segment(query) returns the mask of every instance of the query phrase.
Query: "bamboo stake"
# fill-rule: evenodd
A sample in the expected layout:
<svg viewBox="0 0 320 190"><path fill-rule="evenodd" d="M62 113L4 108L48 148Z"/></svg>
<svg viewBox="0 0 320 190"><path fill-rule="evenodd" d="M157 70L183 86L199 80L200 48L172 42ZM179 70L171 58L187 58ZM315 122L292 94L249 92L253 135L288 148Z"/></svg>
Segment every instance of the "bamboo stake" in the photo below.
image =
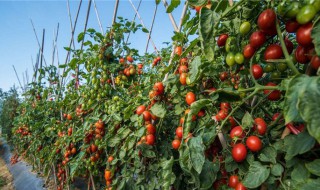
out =
<svg viewBox="0 0 320 190"><path fill-rule="evenodd" d="M131 31L129 31L129 33L127 37L125 45L126 44L128 44L128 41L131 34ZM139 11L142 0L140 0L138 5L137 10ZM137 13L136 11L133 19L133 21L135 21L137 14ZM132 24L133 26L133 23Z"/></svg>
<svg viewBox="0 0 320 190"><path fill-rule="evenodd" d="M55 189L57 189L57 184L56 173L54 164L52 163L53 172L54 178Z"/></svg>
<svg viewBox="0 0 320 190"><path fill-rule="evenodd" d="M173 26L175 31L179 31L179 28L178 28L174 18L172 14L170 13L168 13L169 18ZM163 3L167 11L168 8L168 5L166 1L167 0L162 0ZM186 6L187 2L187 0L185 4Z"/></svg>
<svg viewBox="0 0 320 190"><path fill-rule="evenodd" d="M82 0L80 0L76 16L75 22L72 29L71 34L71 39L69 44L69 48L71 48L71 47L74 42L74 34L76 26L78 19L79 13L81 8L82 2ZM69 52L68 50L65 62L66 65L69 58L70 54L70 50ZM62 77L61 80L60 86L61 88L64 84L63 81L64 77ZM65 71L66 67L67 68L66 66L63 70L62 75Z"/></svg>
<svg viewBox="0 0 320 190"><path fill-rule="evenodd" d="M95 185L91 171L89 171L90 177L92 184L93 190L96 190Z"/></svg>
<svg viewBox="0 0 320 190"><path fill-rule="evenodd" d="M137 15L140 21L142 26L145 28L146 28L141 17L140 16L139 12L138 11L135 7L131 0L129 0L130 3ZM157 54L158 54L158 51L153 40L152 39L150 35L150 39L150 40ZM150 34L150 32L148 33Z"/></svg>
<svg viewBox="0 0 320 190"><path fill-rule="evenodd" d="M180 20L178 31L177 29L176 32L180 32L182 27L183 19L186 13L188 6L188 1L186 1L181 15ZM176 45L174 45L172 49L172 52L170 56L169 65L173 64L172 63L172 61L174 57L174 51L176 47ZM176 22L175 24L174 20L175 19L171 20L172 24L174 27L175 29L176 27ZM168 72L165 76L163 81L166 81L168 77ZM170 16L171 12L170 14L169 12L169 18ZM165 2L166 4L165 0L163 0Z"/></svg>
<svg viewBox="0 0 320 190"><path fill-rule="evenodd" d="M52 65L54 65L54 61L55 53L57 46L57 40L59 32L59 22L57 26L57 31L55 32L54 33L53 50L52 59Z"/></svg>
<svg viewBox="0 0 320 190"><path fill-rule="evenodd" d="M41 51L39 47L39 52L38 52L36 61L35 70L33 81L34 82L35 82L38 70L40 55L40 51Z"/></svg>
<svg viewBox="0 0 320 190"><path fill-rule="evenodd" d="M43 29L42 44L41 50L42 54L41 52L40 66L40 69L42 69L42 63L44 59L43 53L44 47L44 43L45 33L45 29ZM41 81L40 79L39 83Z"/></svg>
<svg viewBox="0 0 320 190"><path fill-rule="evenodd" d="M40 43L35 29L32 19L30 19L33 29L34 33L36 37L37 42L40 49L42 49L40 45ZM43 55L43 51L41 51L41 56L43 57L45 65L47 66L46 60L45 59Z"/></svg>
<svg viewBox="0 0 320 190"><path fill-rule="evenodd" d="M116 0L115 4L113 17L112 22L112 26L113 26L116 20L117 12L118 10L119 0ZM112 86L115 90L116 89L115 85L114 76L112 72L111 74ZM111 38L112 38L111 34L110 37Z"/></svg>
<svg viewBox="0 0 320 190"><path fill-rule="evenodd" d="M68 15L70 23L71 31L73 31L73 23L72 25L73 22L72 21L70 7L69 0L67 0L67 5ZM75 50L75 45L73 40L72 43L73 47ZM82 0L80 3L81 5Z"/></svg>
<svg viewBox="0 0 320 190"><path fill-rule="evenodd" d="M90 13L91 5L92 0L89 0L89 4L88 6L86 18L84 30L84 35L86 31L87 30L87 26ZM75 85L77 86L75 86L77 90L79 83L79 65L78 63L76 70L76 83ZM85 34L83 38L81 45L80 51L84 50L83 49L83 47L85 36Z"/></svg>
<svg viewBox="0 0 320 190"><path fill-rule="evenodd" d="M145 52L146 54L148 51L149 42L150 40L153 28L156 15L158 6L157 3L155 8L153 17L150 29L148 36L147 41Z"/></svg>
<svg viewBox="0 0 320 190"><path fill-rule="evenodd" d="M115 23L118 9L119 1L120 0L116 0L115 5L114 12L113 16L112 25Z"/></svg>
<svg viewBox="0 0 320 190"><path fill-rule="evenodd" d="M95 11L98 22L102 35L104 35L103 29L100 19L97 7L95 0L93 0L94 6Z"/></svg>
<svg viewBox="0 0 320 190"><path fill-rule="evenodd" d="M20 80L14 65L12 65L15 72L17 78L20 86L22 90L23 90Z"/></svg>

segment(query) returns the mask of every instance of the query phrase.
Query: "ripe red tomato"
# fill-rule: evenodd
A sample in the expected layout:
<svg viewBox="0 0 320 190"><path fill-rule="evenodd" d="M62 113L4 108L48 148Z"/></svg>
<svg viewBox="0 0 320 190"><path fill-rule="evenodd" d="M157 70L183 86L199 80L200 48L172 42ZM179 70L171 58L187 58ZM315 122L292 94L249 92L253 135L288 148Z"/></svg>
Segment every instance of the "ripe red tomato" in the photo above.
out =
<svg viewBox="0 0 320 190"><path fill-rule="evenodd" d="M205 114L205 109L204 111L203 109L199 111L197 115L199 117L203 117Z"/></svg>
<svg viewBox="0 0 320 190"><path fill-rule="evenodd" d="M226 72L221 72L219 76L219 77L221 81L225 81L228 77L228 73Z"/></svg>
<svg viewBox="0 0 320 190"><path fill-rule="evenodd" d="M133 62L133 58L129 55L128 57L127 55L127 59L131 64Z"/></svg>
<svg viewBox="0 0 320 190"><path fill-rule="evenodd" d="M253 58L251 57L255 54L255 50L256 51L254 47L253 47L249 44L245 46L243 50L243 54L246 59L248 59Z"/></svg>
<svg viewBox="0 0 320 190"><path fill-rule="evenodd" d="M254 64L252 67L252 73L255 79L260 79L261 78L263 74L263 70L261 66L258 64Z"/></svg>
<svg viewBox="0 0 320 190"><path fill-rule="evenodd" d="M148 134L146 137L146 144L150 145L154 145L155 143L155 136L152 134Z"/></svg>
<svg viewBox="0 0 320 190"><path fill-rule="evenodd" d="M125 61L125 59L124 58L120 58L119 61L120 63L124 63Z"/></svg>
<svg viewBox="0 0 320 190"><path fill-rule="evenodd" d="M221 102L220 105L220 109L225 111L228 112L231 108L231 107L230 103L226 102Z"/></svg>
<svg viewBox="0 0 320 190"><path fill-rule="evenodd" d="M313 26L312 28L312 23L310 23L300 26L298 30L297 31L296 35L296 39L299 45L305 47L307 47L313 44L312 43L311 33Z"/></svg>
<svg viewBox="0 0 320 190"><path fill-rule="evenodd" d="M247 190L247 188L240 182L236 185L235 190Z"/></svg>
<svg viewBox="0 0 320 190"><path fill-rule="evenodd" d="M185 65L180 65L179 68L179 74L186 73L188 72L188 67Z"/></svg>
<svg viewBox="0 0 320 190"><path fill-rule="evenodd" d="M307 55L308 49L301 46L299 46L296 48L295 55L296 61L302 64L304 64L308 63L309 59Z"/></svg>
<svg viewBox="0 0 320 190"><path fill-rule="evenodd" d="M255 32L254 32L251 34L249 42L252 47L256 49L260 48L266 41L266 37L264 33L261 31L257 31Z"/></svg>
<svg viewBox="0 0 320 190"><path fill-rule="evenodd" d="M289 33L295 33L298 29L300 25L296 20L290 20L286 22L285 25L286 31Z"/></svg>
<svg viewBox="0 0 320 190"><path fill-rule="evenodd" d="M141 114L143 114L143 117L144 121L150 121L151 119L151 113L149 111L145 111Z"/></svg>
<svg viewBox="0 0 320 190"><path fill-rule="evenodd" d="M186 81L187 75L186 73L182 73L181 75L180 73L180 79L179 77L180 82L182 85L186 85Z"/></svg>
<svg viewBox="0 0 320 190"><path fill-rule="evenodd" d="M284 42L285 40L285 45L289 54L291 54L293 52L294 46L293 44L289 39L285 38Z"/></svg>
<svg viewBox="0 0 320 190"><path fill-rule="evenodd" d="M313 69L314 67L315 71L316 69L317 71L320 66L320 57L316 55L314 55L311 60L311 65Z"/></svg>
<svg viewBox="0 0 320 190"><path fill-rule="evenodd" d="M219 121L221 121L225 119L228 115L228 114L225 110L221 110L217 113L216 118L216 120Z"/></svg>
<svg viewBox="0 0 320 190"><path fill-rule="evenodd" d="M235 188L238 183L239 183L239 179L237 175L233 175L229 177L229 181L228 186L234 188Z"/></svg>
<svg viewBox="0 0 320 190"><path fill-rule="evenodd" d="M151 134L155 134L156 133L156 129L152 124L148 124L146 127L148 133Z"/></svg>
<svg viewBox="0 0 320 190"><path fill-rule="evenodd" d="M229 121L231 128L234 128L237 124L235 120L231 115L228 119L229 119Z"/></svg>
<svg viewBox="0 0 320 190"><path fill-rule="evenodd" d="M266 49L264 53L264 58L265 60L274 59L280 59L283 55L282 49L281 46L280 46L276 44L272 44L270 45L266 48Z"/></svg>
<svg viewBox="0 0 320 190"><path fill-rule="evenodd" d="M175 132L178 138L182 139L183 135L183 128L180 126L181 127L177 127Z"/></svg>
<svg viewBox="0 0 320 190"><path fill-rule="evenodd" d="M217 45L220 47L225 46L227 38L228 38L228 34L221 34L218 39L217 41Z"/></svg>
<svg viewBox="0 0 320 190"><path fill-rule="evenodd" d="M243 138L244 136L245 138L245 133L242 128L241 126L237 126L235 127L230 131L230 135L231 139L237 138L239 140Z"/></svg>
<svg viewBox="0 0 320 190"><path fill-rule="evenodd" d="M239 144L235 144L232 149L231 154L232 152L232 156L234 160L234 161L239 162L241 162L245 160L247 155L247 150L245 146L246 145L241 144L243 143L237 143Z"/></svg>
<svg viewBox="0 0 320 190"><path fill-rule="evenodd" d="M182 53L182 47L180 46L176 46L175 50L175 54L179 55L180 57Z"/></svg>
<svg viewBox="0 0 320 190"><path fill-rule="evenodd" d="M156 94L157 95L162 95L164 92L164 87L162 82L159 82L155 83L153 87L154 91Z"/></svg>
<svg viewBox="0 0 320 190"><path fill-rule="evenodd" d="M186 98L185 99L188 105L190 105L194 102L196 101L196 96L193 92L189 92L186 94Z"/></svg>
<svg viewBox="0 0 320 190"><path fill-rule="evenodd" d="M145 111L146 107L147 106L141 105L137 107L136 112L137 115L140 115Z"/></svg>
<svg viewBox="0 0 320 190"><path fill-rule="evenodd" d="M267 130L267 125L265 121L263 121L265 120L261 118L257 118L255 119L254 120L254 124L255 122L254 128L258 133L260 135L265 135L265 134Z"/></svg>
<svg viewBox="0 0 320 190"><path fill-rule="evenodd" d="M266 9L268 10L265 10L259 15L257 25L258 23L258 27L262 30L269 30L269 29L274 27L276 20L276 16L275 12L271 9Z"/></svg>
<svg viewBox="0 0 320 190"><path fill-rule="evenodd" d="M181 142L180 140L176 139L172 141L172 148L177 150L178 149L179 149Z"/></svg>
<svg viewBox="0 0 320 190"><path fill-rule="evenodd" d="M246 144L250 151L251 150L253 152L259 152L257 151L261 150L262 146L262 142L261 142L260 138L259 138L256 136L251 136L247 138L246 143Z"/></svg>
<svg viewBox="0 0 320 190"><path fill-rule="evenodd" d="M264 90L264 94L267 94L265 95L269 94L268 97L269 100L274 101L279 100L281 96L281 92L278 90L273 90L270 94L270 90ZM270 82L265 85L267 86L275 86L277 85L271 82Z"/></svg>

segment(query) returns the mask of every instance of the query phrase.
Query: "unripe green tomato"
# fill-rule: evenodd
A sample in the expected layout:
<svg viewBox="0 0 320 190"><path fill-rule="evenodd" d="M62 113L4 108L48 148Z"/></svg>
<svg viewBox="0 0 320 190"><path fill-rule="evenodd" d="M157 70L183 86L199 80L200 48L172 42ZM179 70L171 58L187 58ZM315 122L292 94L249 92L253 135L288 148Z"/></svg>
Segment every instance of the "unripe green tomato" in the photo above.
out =
<svg viewBox="0 0 320 190"><path fill-rule="evenodd" d="M305 24L311 21L315 16L317 12L315 7L312 5L305 5L305 6L301 8L301 9L298 13L296 17L297 22L300 24Z"/></svg>
<svg viewBox="0 0 320 190"><path fill-rule="evenodd" d="M103 70L107 70L107 68L108 68L106 64L103 65Z"/></svg>
<svg viewBox="0 0 320 190"><path fill-rule="evenodd" d="M242 35L246 35L251 29L251 26L250 22L246 21L244 22L240 25L240 27L239 31Z"/></svg>
<svg viewBox="0 0 320 190"><path fill-rule="evenodd" d="M118 101L119 100L119 96L114 96L113 99L113 101Z"/></svg>
<svg viewBox="0 0 320 190"><path fill-rule="evenodd" d="M225 48L226 52L231 52L229 51L233 48L231 47L234 46L235 42L235 37L231 37L229 36L226 41Z"/></svg>
<svg viewBox="0 0 320 190"><path fill-rule="evenodd" d="M277 81L281 80L281 73L278 71L273 71L271 74L270 79L275 80L273 81Z"/></svg>
<svg viewBox="0 0 320 190"><path fill-rule="evenodd" d="M229 52L226 57L226 61L227 65L232 66L235 64L235 57L233 53L231 52Z"/></svg>
<svg viewBox="0 0 320 190"><path fill-rule="evenodd" d="M237 54L236 52L235 58L234 58L236 63L238 64L242 64L244 62L244 58L243 54L238 52Z"/></svg>
<svg viewBox="0 0 320 190"><path fill-rule="evenodd" d="M90 98L88 101L88 106L92 105L92 100Z"/></svg>
<svg viewBox="0 0 320 190"><path fill-rule="evenodd" d="M273 71L274 71L275 67L273 63L268 63L264 68L263 70L267 73L269 73Z"/></svg>
<svg viewBox="0 0 320 190"><path fill-rule="evenodd" d="M95 84L97 83L97 79L95 78L96 77L92 78L92 83Z"/></svg>
<svg viewBox="0 0 320 190"><path fill-rule="evenodd" d="M276 65L276 66L278 70L278 71L283 72L287 70L287 64L282 62L277 64Z"/></svg>
<svg viewBox="0 0 320 190"><path fill-rule="evenodd" d="M299 12L300 8L299 7L299 3L297 2L294 2L290 3L290 5L286 8L287 12L286 12L285 16L289 18L293 18L296 17Z"/></svg>
<svg viewBox="0 0 320 190"><path fill-rule="evenodd" d="M320 12L320 1L318 0L314 0L312 4L315 8L317 13L319 10Z"/></svg>

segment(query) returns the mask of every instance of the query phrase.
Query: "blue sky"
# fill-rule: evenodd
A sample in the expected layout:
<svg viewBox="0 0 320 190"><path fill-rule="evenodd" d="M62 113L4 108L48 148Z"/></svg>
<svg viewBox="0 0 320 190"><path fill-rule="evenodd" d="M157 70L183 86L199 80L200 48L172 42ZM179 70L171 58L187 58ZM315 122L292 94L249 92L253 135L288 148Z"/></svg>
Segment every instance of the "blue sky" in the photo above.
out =
<svg viewBox="0 0 320 190"><path fill-rule="evenodd" d="M29 75L29 80L31 80L33 73L31 58L35 61L38 50L38 45L31 24L30 19L32 19L40 42L42 37L42 30L46 29L44 55L47 63L51 63L53 46L54 35L58 22L60 26L58 40L58 49L60 62L64 62L66 55L66 51L62 48L68 46L71 38L71 30L67 8L67 0L58 0L52 1L22 0L18 1L0 0L0 24L1 28L0 33L0 88L7 90L14 85L19 86L18 81L15 75L12 65L14 65L23 84L22 74L27 70ZM152 36L158 49L164 46L162 42L170 42L173 34L173 28L163 5L161 2L158 6L158 11L155 22ZM111 25L115 0L96 0L96 4L104 30ZM155 5L155 0L142 0L141 6L139 12L146 27L150 28ZM138 49L143 54L146 46L147 38L147 34L142 32L130 36L129 40L134 48ZM128 0L120 0L118 15L131 20L133 19L135 13ZM75 34L82 32L84 28L85 18L88 6L88 0L84 0L82 5ZM100 31L93 4L92 2L90 15L88 23L88 28L93 28ZM70 0L71 15L74 22L78 6L80 1ZM175 19L178 25L183 7L181 4L173 13ZM132 0L136 8L140 2L137 0ZM154 51L150 42L149 47L149 52ZM137 17L136 22L140 23Z"/></svg>

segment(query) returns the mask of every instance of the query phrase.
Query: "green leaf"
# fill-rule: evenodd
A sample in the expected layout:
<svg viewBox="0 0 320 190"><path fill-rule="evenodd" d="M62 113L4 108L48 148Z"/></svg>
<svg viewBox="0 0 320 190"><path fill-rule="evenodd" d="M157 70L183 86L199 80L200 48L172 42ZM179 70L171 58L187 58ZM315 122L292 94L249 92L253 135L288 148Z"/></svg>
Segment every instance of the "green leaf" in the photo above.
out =
<svg viewBox="0 0 320 190"><path fill-rule="evenodd" d="M166 110L163 104L157 103L153 105L151 109L150 109L152 113L156 116L160 118L164 118L164 117L166 114Z"/></svg>
<svg viewBox="0 0 320 190"><path fill-rule="evenodd" d="M137 148L139 151L140 149L143 156L149 158L153 158L157 156L155 154L153 150L152 152L152 147L146 144L141 144L137 146Z"/></svg>
<svg viewBox="0 0 320 190"><path fill-rule="evenodd" d="M214 57L214 51L215 41L213 33L213 28L218 19L218 15L214 12L211 10L204 7L201 11L199 25L199 31L200 31L199 35L201 40L202 48L203 49L207 59L210 61L213 61Z"/></svg>
<svg viewBox="0 0 320 190"><path fill-rule="evenodd" d="M259 159L263 162L270 162L275 164L276 163L276 159L277 153L276 149L272 147L267 147L265 148L261 151L261 152L259 156Z"/></svg>
<svg viewBox="0 0 320 190"><path fill-rule="evenodd" d="M286 123L289 123L293 121L297 121L301 120L299 114L297 104L299 95L305 92L305 81L303 76L303 78L299 76L294 78L293 78L286 83L282 83L285 84L286 84L286 93L284 101L284 116Z"/></svg>
<svg viewBox="0 0 320 190"><path fill-rule="evenodd" d="M192 6L202 6L206 4L207 4L208 1L206 0L188 0L189 4Z"/></svg>
<svg viewBox="0 0 320 190"><path fill-rule="evenodd" d="M180 5L180 0L172 0L166 11L166 13L171 13L174 9Z"/></svg>
<svg viewBox="0 0 320 190"><path fill-rule="evenodd" d="M108 146L110 147L114 147L119 145L121 141L121 140L118 136L114 136L108 140Z"/></svg>
<svg viewBox="0 0 320 190"><path fill-rule="evenodd" d="M189 65L190 70L189 74L190 73L189 77L190 81L191 84L195 83L200 77L201 72L201 68L200 70L202 64L201 59L198 55L197 57L195 57Z"/></svg>
<svg viewBox="0 0 320 190"><path fill-rule="evenodd" d="M248 112L246 112L242 119L242 128L244 129L251 128L253 125L254 120L253 119L250 113Z"/></svg>
<svg viewBox="0 0 320 190"><path fill-rule="evenodd" d="M219 163L214 163L207 160L205 160L205 162L203 166L203 168L199 177L200 179L201 188L199 189L209 189L212 185L214 181L215 181L217 177L217 173L220 169Z"/></svg>
<svg viewBox="0 0 320 190"><path fill-rule="evenodd" d="M306 168L310 171L309 172L315 175L320 176L320 159L317 159L313 161L305 164Z"/></svg>
<svg viewBox="0 0 320 190"><path fill-rule="evenodd" d="M190 152L190 156L192 165L193 167L198 173L199 174L201 173L205 160L204 149L205 149L204 145L200 136L196 137L194 137L189 139L188 144Z"/></svg>
<svg viewBox="0 0 320 190"><path fill-rule="evenodd" d="M156 5L157 5L162 1L160 0L156 0L155 3L156 1Z"/></svg>
<svg viewBox="0 0 320 190"><path fill-rule="evenodd" d="M271 167L271 174L275 176L281 176L284 170L283 166L280 164L278 163L274 165Z"/></svg>
<svg viewBox="0 0 320 190"><path fill-rule="evenodd" d="M320 111L320 77L310 77L306 75L300 75L291 79L287 84L287 92L285 97L284 106L284 114L286 123L293 121L302 121L304 120L307 124L308 131L310 135L317 139L318 142L320 142L320 128L318 127L320 124L320 117L317 116Z"/></svg>
<svg viewBox="0 0 320 190"><path fill-rule="evenodd" d="M294 167L293 172L292 170L291 176L292 180L299 182L303 182L307 179L309 178L310 174L305 166L301 163L297 163Z"/></svg>
<svg viewBox="0 0 320 190"><path fill-rule="evenodd" d="M292 159L295 156L299 154L302 154L308 151L313 147L315 143L315 139L312 137L306 132L302 132L297 135L290 135L286 137L285 136L284 142L287 153L286 154L285 159L288 160Z"/></svg>
<svg viewBox="0 0 320 190"><path fill-rule="evenodd" d="M171 156L170 160L165 160L160 163L161 170L162 182L161 187L162 185L163 189L169 189L170 185L172 185L174 182L176 178L175 174L173 173L172 169L174 162L173 156L172 158Z"/></svg>
<svg viewBox="0 0 320 190"><path fill-rule="evenodd" d="M149 30L145 28L142 28L142 31L145 33L149 33Z"/></svg>
<svg viewBox="0 0 320 190"><path fill-rule="evenodd" d="M245 187L246 186L248 188L255 188L259 187L262 183L266 181L269 176L270 172L270 169L265 166L261 165L261 163L257 161L253 161L249 167L249 170L243 181L242 181Z"/></svg>
<svg viewBox="0 0 320 190"><path fill-rule="evenodd" d="M306 180L303 184L296 185L298 186L294 189L301 190L312 190L319 189L320 185L320 179L318 178L316 179L310 179Z"/></svg>
<svg viewBox="0 0 320 190"><path fill-rule="evenodd" d="M86 33L83 32L79 33L79 34L77 39L78 43L84 39L85 34Z"/></svg>
<svg viewBox="0 0 320 190"><path fill-rule="evenodd" d="M306 121L309 134L315 138L319 143L320 141L320 119L319 115L320 111L320 77L308 77L309 80L305 83L306 85L304 93L301 93L299 97L298 105L298 109L302 119Z"/></svg>
<svg viewBox="0 0 320 190"><path fill-rule="evenodd" d="M315 45L315 49L318 56L320 56L320 37L319 39L320 33L320 20L318 20L313 26L311 34L311 36L313 40L313 44Z"/></svg>

